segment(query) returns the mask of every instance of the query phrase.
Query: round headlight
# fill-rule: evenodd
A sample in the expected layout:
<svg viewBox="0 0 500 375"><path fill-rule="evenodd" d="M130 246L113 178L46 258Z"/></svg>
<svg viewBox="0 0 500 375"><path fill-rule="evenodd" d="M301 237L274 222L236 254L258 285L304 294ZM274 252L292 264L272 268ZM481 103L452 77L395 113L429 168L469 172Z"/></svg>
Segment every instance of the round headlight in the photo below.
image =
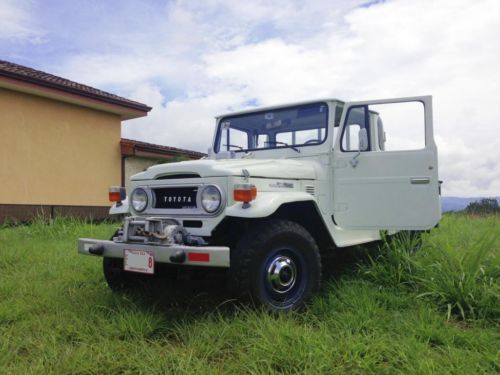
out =
<svg viewBox="0 0 500 375"><path fill-rule="evenodd" d="M204 209L209 213L213 213L218 210L220 206L222 201L221 196L219 189L212 185L209 185L204 188L201 195L201 202Z"/></svg>
<svg viewBox="0 0 500 375"><path fill-rule="evenodd" d="M139 212L143 211L146 207L148 202L148 198L147 194L145 190L141 188L137 188L132 192L131 199L131 203L134 210Z"/></svg>

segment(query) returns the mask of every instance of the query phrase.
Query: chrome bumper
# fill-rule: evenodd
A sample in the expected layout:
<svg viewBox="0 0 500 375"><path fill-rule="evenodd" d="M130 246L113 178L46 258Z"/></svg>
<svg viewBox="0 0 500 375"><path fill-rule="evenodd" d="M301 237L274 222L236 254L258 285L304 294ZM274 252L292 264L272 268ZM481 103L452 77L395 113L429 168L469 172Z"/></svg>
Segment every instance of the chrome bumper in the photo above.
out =
<svg viewBox="0 0 500 375"><path fill-rule="evenodd" d="M214 267L224 267L226 268L230 266L230 251L229 247L217 246L195 246L173 245L166 246L158 245L151 245L131 243L119 243L107 240L100 240L84 238L78 239L78 252L86 255L101 256L113 258L124 258L124 250L140 250L152 252L156 263L165 263ZM178 260L184 258L183 262ZM99 251L94 251L94 249L99 249Z"/></svg>

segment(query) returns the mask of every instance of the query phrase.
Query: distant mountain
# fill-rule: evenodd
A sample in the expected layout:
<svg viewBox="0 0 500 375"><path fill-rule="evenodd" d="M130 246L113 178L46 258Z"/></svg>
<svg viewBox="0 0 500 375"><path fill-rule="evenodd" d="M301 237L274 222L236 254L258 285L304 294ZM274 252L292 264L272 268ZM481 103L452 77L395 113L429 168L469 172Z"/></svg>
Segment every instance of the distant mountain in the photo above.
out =
<svg viewBox="0 0 500 375"><path fill-rule="evenodd" d="M478 201L485 197L471 197L467 198L459 197L441 197L442 207L442 212L459 211L463 210L472 202ZM500 204L500 197L496 197L497 200Z"/></svg>

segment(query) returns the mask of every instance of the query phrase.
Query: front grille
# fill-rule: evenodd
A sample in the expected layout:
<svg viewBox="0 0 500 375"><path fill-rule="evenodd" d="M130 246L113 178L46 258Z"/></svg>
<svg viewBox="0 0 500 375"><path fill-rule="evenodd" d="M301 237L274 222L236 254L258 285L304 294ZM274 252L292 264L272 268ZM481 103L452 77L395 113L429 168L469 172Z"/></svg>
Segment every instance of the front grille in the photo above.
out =
<svg viewBox="0 0 500 375"><path fill-rule="evenodd" d="M187 187L173 188L156 188L152 190L154 198L153 208L166 209L176 209L197 208L197 199L198 187Z"/></svg>

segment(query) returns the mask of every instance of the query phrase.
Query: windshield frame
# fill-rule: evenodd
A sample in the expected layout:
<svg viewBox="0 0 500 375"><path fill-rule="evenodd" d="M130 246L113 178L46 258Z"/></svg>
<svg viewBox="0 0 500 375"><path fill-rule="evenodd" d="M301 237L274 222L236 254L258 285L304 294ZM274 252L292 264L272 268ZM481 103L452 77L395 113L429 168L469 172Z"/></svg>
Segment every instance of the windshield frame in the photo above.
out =
<svg viewBox="0 0 500 375"><path fill-rule="evenodd" d="M278 149L295 149L304 147L317 146L322 145L327 141L329 136L330 114L329 102L320 100L320 101L286 106L275 108L271 108L237 114L233 115L229 114L218 119L213 147L214 153L217 154L229 151L223 149L220 143L222 140L222 124L229 119L239 118L243 117L259 115L264 115L272 111L280 111L297 108L314 106L315 105L319 106L324 105L326 113L325 114L325 122L324 127L320 127L316 129L324 129L325 133L321 142L306 144L298 144L282 145L274 144L273 147L266 147L230 150L231 152L240 153L245 153L259 151L270 151Z"/></svg>

